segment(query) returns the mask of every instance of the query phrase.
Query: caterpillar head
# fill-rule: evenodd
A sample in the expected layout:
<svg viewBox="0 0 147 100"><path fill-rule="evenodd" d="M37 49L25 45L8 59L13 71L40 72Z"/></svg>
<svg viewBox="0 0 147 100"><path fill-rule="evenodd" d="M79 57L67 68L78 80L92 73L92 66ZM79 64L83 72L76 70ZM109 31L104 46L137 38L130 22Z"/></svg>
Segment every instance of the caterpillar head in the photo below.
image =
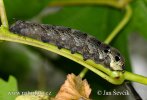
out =
<svg viewBox="0 0 147 100"><path fill-rule="evenodd" d="M109 60L109 67L111 70L118 71L122 71L126 68L124 66L124 62L125 62L123 57L119 52L118 50L112 47L106 46L104 50L104 51L107 55L107 57Z"/></svg>
<svg viewBox="0 0 147 100"><path fill-rule="evenodd" d="M117 49L113 48L111 48L111 54L110 52L109 56L111 60L110 63L110 67L112 70L116 70L119 71L124 70L124 59Z"/></svg>

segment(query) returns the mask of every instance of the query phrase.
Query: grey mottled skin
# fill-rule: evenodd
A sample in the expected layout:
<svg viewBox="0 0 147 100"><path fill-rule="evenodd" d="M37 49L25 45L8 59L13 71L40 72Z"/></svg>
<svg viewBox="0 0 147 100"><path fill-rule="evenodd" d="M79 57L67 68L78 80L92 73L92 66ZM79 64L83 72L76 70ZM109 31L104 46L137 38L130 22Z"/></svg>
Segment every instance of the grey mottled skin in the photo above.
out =
<svg viewBox="0 0 147 100"><path fill-rule="evenodd" d="M60 26L56 26L43 24L39 24L33 23L26 21L20 21L20 20L18 21L10 27L10 31L14 33L29 37L35 39L52 44L57 46L59 49L64 48L68 49L70 50L72 54L77 53L79 53L83 55L83 59L85 60L90 59L94 61L96 63L101 64L110 69L111 70L116 70L120 71L124 70L124 60L123 58L118 51L118 50L97 40L97 39L78 30L73 29L65 27Z"/></svg>

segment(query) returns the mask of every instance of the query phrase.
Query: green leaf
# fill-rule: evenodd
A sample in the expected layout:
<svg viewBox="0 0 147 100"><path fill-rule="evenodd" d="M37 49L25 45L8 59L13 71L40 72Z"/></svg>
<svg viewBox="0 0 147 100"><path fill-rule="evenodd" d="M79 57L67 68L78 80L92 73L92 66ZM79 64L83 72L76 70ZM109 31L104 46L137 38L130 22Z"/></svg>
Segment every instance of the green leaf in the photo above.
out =
<svg viewBox="0 0 147 100"><path fill-rule="evenodd" d="M17 92L17 84L16 79L12 76L10 76L8 82L4 81L5 80L0 79L0 100L14 100L17 95L15 94L13 94L13 92Z"/></svg>
<svg viewBox="0 0 147 100"><path fill-rule="evenodd" d="M16 20L23 19L27 19L35 16L36 15L48 4L49 0L14 0L12 1L8 0L4 0L4 2L6 9L7 14L9 21L13 21L14 23L14 19Z"/></svg>
<svg viewBox="0 0 147 100"><path fill-rule="evenodd" d="M6 78L10 75L16 76L14 77L18 79L17 80L18 82L22 82L27 76L27 75L29 72L33 64L33 62L35 62L33 58L37 59L37 53L36 55L33 51L33 53L24 46L23 45L10 42L1 42L0 45L0 73L2 73L1 77ZM29 55L33 55L34 54L35 57Z"/></svg>

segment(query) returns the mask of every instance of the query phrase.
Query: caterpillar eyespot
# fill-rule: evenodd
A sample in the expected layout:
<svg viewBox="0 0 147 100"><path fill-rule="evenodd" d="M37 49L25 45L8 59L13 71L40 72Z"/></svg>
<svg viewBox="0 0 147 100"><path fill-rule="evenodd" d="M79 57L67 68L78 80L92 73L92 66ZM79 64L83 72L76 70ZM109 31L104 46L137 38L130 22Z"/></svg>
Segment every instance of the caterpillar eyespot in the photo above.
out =
<svg viewBox="0 0 147 100"><path fill-rule="evenodd" d="M56 46L60 49L64 48L70 50L72 54L77 53L81 53L79 54L83 55L83 60L91 59L92 60L96 63L99 64L101 64L107 68L108 68L111 70L119 71L123 71L124 69L124 59L120 54L118 50L112 47L101 42L92 36L88 35L85 33L78 30L73 29L61 26L55 26L51 25L43 24L32 23L27 21L23 21L19 20L11 26L9 30L14 33L17 34L35 39L43 42L52 44Z"/></svg>
<svg viewBox="0 0 147 100"><path fill-rule="evenodd" d="M115 60L118 61L120 60L120 57L119 56L115 56Z"/></svg>
<svg viewBox="0 0 147 100"><path fill-rule="evenodd" d="M110 52L110 47L108 45L104 51L106 53Z"/></svg>

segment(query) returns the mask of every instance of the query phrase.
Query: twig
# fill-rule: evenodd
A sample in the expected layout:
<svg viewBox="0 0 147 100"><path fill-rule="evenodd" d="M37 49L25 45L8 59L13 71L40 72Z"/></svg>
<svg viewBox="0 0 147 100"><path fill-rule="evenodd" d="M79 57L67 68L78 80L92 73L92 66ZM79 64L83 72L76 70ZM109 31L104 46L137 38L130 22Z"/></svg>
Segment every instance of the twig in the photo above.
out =
<svg viewBox="0 0 147 100"><path fill-rule="evenodd" d="M2 25L8 29L9 27L6 14L5 11L5 7L3 1L4 0L0 0L0 12Z"/></svg>
<svg viewBox="0 0 147 100"><path fill-rule="evenodd" d="M116 0L54 0L50 2L49 5L50 6L66 6L81 5L106 5L117 8L121 9L119 8L123 8L132 0L120 0L122 1Z"/></svg>
<svg viewBox="0 0 147 100"><path fill-rule="evenodd" d="M128 4L125 9L126 9L126 14L125 14L123 19L122 20L118 25L112 32L104 42L104 43L109 44L114 38L125 26L129 21L131 17L132 13L132 10L130 6Z"/></svg>
<svg viewBox="0 0 147 100"><path fill-rule="evenodd" d="M147 77L146 77L136 74L125 71L124 76L125 79L128 80L141 83L144 84L146 84L147 86Z"/></svg>

